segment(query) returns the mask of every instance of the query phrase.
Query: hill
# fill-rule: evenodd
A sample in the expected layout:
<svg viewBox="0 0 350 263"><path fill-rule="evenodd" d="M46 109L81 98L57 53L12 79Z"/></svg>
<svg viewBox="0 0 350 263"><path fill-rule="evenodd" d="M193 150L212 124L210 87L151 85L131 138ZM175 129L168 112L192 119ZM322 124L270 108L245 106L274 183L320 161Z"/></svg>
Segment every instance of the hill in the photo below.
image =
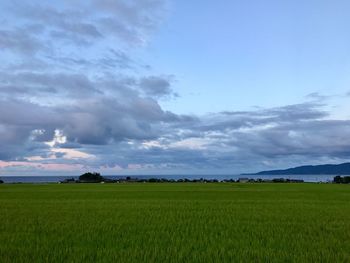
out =
<svg viewBox="0 0 350 263"><path fill-rule="evenodd" d="M278 170L262 171L257 173L251 174L246 174L249 175L305 175L309 174L336 175L342 174L343 175L349 175L350 173L350 163L342 163L344 164L331 165L333 164L317 165L313 165L301 166L293 168L291 168L283 170Z"/></svg>

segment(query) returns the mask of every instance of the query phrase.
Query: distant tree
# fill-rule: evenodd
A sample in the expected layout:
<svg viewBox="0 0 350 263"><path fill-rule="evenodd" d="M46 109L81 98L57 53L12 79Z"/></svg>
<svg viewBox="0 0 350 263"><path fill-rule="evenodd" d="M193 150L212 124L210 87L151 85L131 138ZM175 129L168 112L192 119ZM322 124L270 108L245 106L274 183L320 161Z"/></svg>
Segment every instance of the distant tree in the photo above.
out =
<svg viewBox="0 0 350 263"><path fill-rule="evenodd" d="M2 180L0 180L0 184L3 184L5 182Z"/></svg>
<svg viewBox="0 0 350 263"><path fill-rule="evenodd" d="M285 179L283 178L276 178L272 179L272 182L277 183L284 183L285 181Z"/></svg>
<svg viewBox="0 0 350 263"><path fill-rule="evenodd" d="M336 183L341 184L339 183L344 184L350 184L350 176L345 176L343 177L338 175L334 177L333 182Z"/></svg>
<svg viewBox="0 0 350 263"><path fill-rule="evenodd" d="M156 178L151 178L147 180L149 181L147 182L154 183L160 181Z"/></svg>
<svg viewBox="0 0 350 263"><path fill-rule="evenodd" d="M342 183L342 177L338 175L334 177L333 182L335 183L339 183L337 184Z"/></svg>
<svg viewBox="0 0 350 263"><path fill-rule="evenodd" d="M82 174L84 175L79 176L79 181L84 182L100 182L104 181L104 178L99 174L101 173L92 172L94 173L89 172L87 173Z"/></svg>

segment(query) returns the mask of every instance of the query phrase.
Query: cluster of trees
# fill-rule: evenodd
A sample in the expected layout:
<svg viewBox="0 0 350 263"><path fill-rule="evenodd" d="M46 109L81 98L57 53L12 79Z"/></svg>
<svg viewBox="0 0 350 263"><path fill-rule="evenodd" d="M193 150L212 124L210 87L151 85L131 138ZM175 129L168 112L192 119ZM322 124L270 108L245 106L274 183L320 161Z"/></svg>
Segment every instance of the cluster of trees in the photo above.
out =
<svg viewBox="0 0 350 263"><path fill-rule="evenodd" d="M301 183L305 181L301 179L291 179L279 178L276 178L272 179L272 182L277 183Z"/></svg>
<svg viewBox="0 0 350 263"><path fill-rule="evenodd" d="M63 183L112 183L130 182L157 183L190 183L188 182L197 183L218 183L223 182L232 183L236 182L253 183L265 183L263 182L270 183L299 183L304 182L303 180L291 179L278 178L272 179L261 179L241 178L237 179L239 180L231 179L218 180L216 179L206 179L202 178L198 179L194 179L182 178L178 179L156 178L152 178L144 179L127 177L123 178L115 179L104 178L100 173L93 172L93 173L89 172L79 176L79 180L73 179L75 178L66 179L60 183Z"/></svg>
<svg viewBox="0 0 350 263"><path fill-rule="evenodd" d="M344 184L350 184L350 176L343 176L337 175L339 176L335 176L333 180L335 182L333 183Z"/></svg>
<svg viewBox="0 0 350 263"><path fill-rule="evenodd" d="M99 173L95 172L92 173L90 172L86 173L85 173L80 176L79 177L79 181L82 182L100 182L104 181L104 177Z"/></svg>
<svg viewBox="0 0 350 263"><path fill-rule="evenodd" d="M0 184L4 183L4 181L0 179Z"/></svg>
<svg viewBox="0 0 350 263"><path fill-rule="evenodd" d="M83 173L85 174L80 175L78 180L76 180L73 178L66 179L63 181L60 182L62 183L98 183L108 181L108 179L105 179L100 173L92 172L94 173L89 172L87 173Z"/></svg>

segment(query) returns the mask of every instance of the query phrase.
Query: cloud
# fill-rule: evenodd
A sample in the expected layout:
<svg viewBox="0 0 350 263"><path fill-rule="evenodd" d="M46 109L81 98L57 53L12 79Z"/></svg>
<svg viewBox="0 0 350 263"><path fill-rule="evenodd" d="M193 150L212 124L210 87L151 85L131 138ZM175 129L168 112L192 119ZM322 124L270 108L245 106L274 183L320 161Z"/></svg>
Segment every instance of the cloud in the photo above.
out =
<svg viewBox="0 0 350 263"><path fill-rule="evenodd" d="M132 43L139 43L141 44L147 41L147 33L154 30L162 19L166 3L163 1L156 0L136 1L127 1L97 0L92 1L94 7L104 12L104 15L100 17L99 22L102 27L108 30L108 33L112 33L125 41L132 41Z"/></svg>
<svg viewBox="0 0 350 263"><path fill-rule="evenodd" d="M176 76L168 73L153 72L151 67L146 68L141 60L133 56L135 49L142 48L163 20L166 12L166 1L154 0L137 1L115 0L65 1L4 1L0 3L1 11L5 22L0 25L0 50L2 57L0 68L0 172L21 173L30 171L34 173L60 170L77 172L81 170L98 169L111 172L176 172L209 173L221 171L235 173L251 169L280 168L298 164L348 160L350 156L350 121L333 119L326 104L328 98L317 93L309 94L308 102L271 108L258 108L248 111L227 111L207 114L200 116L176 114L163 108L161 100L176 98Z"/></svg>
<svg viewBox="0 0 350 263"><path fill-rule="evenodd" d="M229 112L217 113L215 119L211 114L203 116L181 116L162 110L156 101L137 96L125 103L119 103L115 100L106 98L87 100L79 104L49 107L32 104L22 101L2 102L1 112L6 112L0 118L1 125L0 133L4 147L0 151L1 160L15 161L36 156L43 156L39 163L77 164L87 167L118 167L124 171L130 164L137 164L140 170L182 171L186 170L195 172L202 171L246 171L250 169L267 168L273 165L282 167L301 163L341 160L349 158L350 141L348 137L350 130L350 122L345 120L330 120L322 105L306 103L283 107L242 112ZM78 148L81 153L94 157L94 159L77 159L56 155L52 157L53 148L65 150ZM50 147L46 143L52 140L58 130L65 139L57 142Z"/></svg>
<svg viewBox="0 0 350 263"><path fill-rule="evenodd" d="M14 52L18 52L22 54L27 55L33 54L37 52L42 49L45 45L42 43L36 38L27 33L25 29L16 29L12 30L0 29L0 49L14 51Z"/></svg>
<svg viewBox="0 0 350 263"><path fill-rule="evenodd" d="M133 1L119 0L111 1L107 0L71 1L63 1L57 3L35 0L37 1L6 1L2 4L3 10L8 10L13 19L16 19L16 24L23 28L34 27L40 25L41 30L31 31L32 35L39 37L44 42L54 44L49 38L51 38L75 45L92 45L99 42L98 40L113 38L124 42L129 45L138 45L146 42L149 36L157 27L164 17L166 4L165 1L146 0L147 1ZM7 41L3 40L3 42L8 48L10 43L15 43L23 49L27 39L24 38L10 27L10 31L6 33Z"/></svg>
<svg viewBox="0 0 350 263"><path fill-rule="evenodd" d="M166 76L162 77L154 76L150 76L148 77L144 77L140 79L139 84L140 88L144 91L146 95L148 95L152 97L158 97L169 96L173 94L173 92L171 88L172 76Z"/></svg>

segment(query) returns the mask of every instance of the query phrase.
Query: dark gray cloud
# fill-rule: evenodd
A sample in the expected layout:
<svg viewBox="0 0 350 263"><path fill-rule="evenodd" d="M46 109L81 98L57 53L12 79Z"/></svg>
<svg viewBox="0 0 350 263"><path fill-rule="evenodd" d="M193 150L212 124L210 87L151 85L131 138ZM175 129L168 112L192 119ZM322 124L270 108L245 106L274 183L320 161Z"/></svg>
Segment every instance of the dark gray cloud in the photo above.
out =
<svg viewBox="0 0 350 263"><path fill-rule="evenodd" d="M132 99L128 95L128 102L118 101L114 98L95 98L78 102L71 105L42 106L24 101L1 101L1 136L4 147L0 150L1 160L17 160L38 154L42 156L49 155L50 148L42 142L53 140L55 130L60 130L66 138L66 142L56 143L56 147L64 149L77 149L95 156L95 160L72 160L62 159L63 155L57 155L55 161L49 158L46 162L80 163L92 167L127 167L131 164L137 164L146 169L155 169L170 170L183 169L194 171L206 169L206 171L235 169L246 170L248 166L256 169L270 167L264 163L285 166L297 161L302 163L321 160L343 160L349 157L350 142L349 138L350 122L343 120L329 120L321 105L309 103L294 105L278 108L242 112L218 113L215 118L211 115L199 117L181 116L162 110L155 100L136 96Z"/></svg>
<svg viewBox="0 0 350 263"><path fill-rule="evenodd" d="M265 161L279 162L283 159L286 163L290 163L298 157L305 162L322 158L348 158L350 142L347 138L349 131L349 121L339 121L325 119L326 113L321 109L317 110L320 106L307 103L278 108L245 112L245 118L249 118L250 126L246 125L241 113L225 115L226 121L217 123L209 116L204 117L187 122L179 121L168 125L168 131L160 135L155 144L145 147L129 149L131 154L138 153L132 157L125 159L145 164L150 163L158 165L167 164L190 168L195 166L206 168L228 169L234 167L252 164L256 167L262 166ZM192 147L196 140L202 140L203 145ZM298 112L307 109L313 114L306 113L302 115ZM213 123L208 127L205 123L209 117ZM134 156L146 156L147 158L140 159ZM123 153L124 158L129 154ZM333 136L337 140L330 140ZM286 110L289 113L286 118ZM270 118L273 112L274 117ZM295 114L290 113L294 110Z"/></svg>
<svg viewBox="0 0 350 263"><path fill-rule="evenodd" d="M312 102L306 102L308 103L297 104L274 108L266 109L261 108L253 111L228 111L217 113L212 113L202 117L200 122L193 123L191 129L200 132L213 132L218 131L218 132L252 128L261 127L268 125L272 126L287 123L295 123L303 121L318 119L324 118L328 116L328 113L322 109L323 104Z"/></svg>
<svg viewBox="0 0 350 263"><path fill-rule="evenodd" d="M125 75L112 75L106 74L93 78L81 73L56 72L52 71L48 72L44 71L35 72L35 71L24 70L18 71L0 70L0 93L4 96L10 96L14 95L31 97L36 96L55 96L56 98L79 99L97 96L101 96L105 95L114 97L123 101L131 101L138 96L144 95L156 98L171 95L173 92L170 86L169 78L166 76L153 76L137 78L137 77Z"/></svg>
<svg viewBox="0 0 350 263"><path fill-rule="evenodd" d="M165 111L159 106L157 101L147 96L142 96L143 92L138 89L138 80L132 77L118 76L105 76L92 80L81 74L56 73L48 72L43 73L27 72L0 72L0 93L3 98L0 105L0 122L3 126L3 130L11 132L14 140L20 144L28 141L32 143L37 142L50 141L54 139L54 131L59 129L66 138L65 144L75 148L82 147L82 145L105 145L127 140L145 140L156 139L164 132L163 123L173 123L185 118ZM23 157L23 152L19 156L17 151L9 151L3 148L7 153L7 159L11 154L14 159ZM32 133L39 130L43 133L33 138ZM19 98L14 101L13 96ZM13 130L20 131L14 134ZM26 155L33 154L29 151Z"/></svg>
<svg viewBox="0 0 350 263"><path fill-rule="evenodd" d="M173 92L171 88L172 76L166 76L160 77L154 76L150 76L148 77L144 77L140 79L139 84L140 88L146 93L144 94L154 97L158 97L169 96L173 94Z"/></svg>
<svg viewBox="0 0 350 263"><path fill-rule="evenodd" d="M165 1L132 1L120 0L114 1L104 0L98 1L91 0L87 1L63 1L58 4L42 1L6 1L2 4L2 8L11 11L20 23L17 24L26 28L41 25L41 31L31 32L42 37L47 40L47 36L80 45L89 45L93 44L95 40L113 37L132 45L142 44L147 40L149 33L153 31L164 17L165 7ZM7 32L8 41L3 43L5 44L16 42L18 46L22 46L24 39L14 32Z"/></svg>
<svg viewBox="0 0 350 263"><path fill-rule="evenodd" d="M44 47L44 44L40 42L37 38L28 34L25 29L21 29L17 28L17 29L10 30L4 29L0 29L0 49L14 51L14 52L18 52L22 54L29 55L36 53Z"/></svg>
<svg viewBox="0 0 350 263"><path fill-rule="evenodd" d="M87 70L94 68L100 70L113 70L135 70L140 67L144 67L143 64L133 60L125 51L119 50L110 49L100 56L96 58L91 58L89 59L77 56L78 57L70 56L54 56L50 55L45 57L52 63L54 63L54 66L61 68L69 69L74 68L74 69ZM23 69L33 68L33 65L21 65ZM39 64L38 63L37 67L42 65ZM45 62L41 61L42 64Z"/></svg>
<svg viewBox="0 0 350 263"><path fill-rule="evenodd" d="M92 96L101 92L95 88L89 79L85 75L79 74L53 73L45 73L23 72L18 73L0 72L0 92L4 95L10 95L17 94L23 96L38 96L49 95L76 97Z"/></svg>

